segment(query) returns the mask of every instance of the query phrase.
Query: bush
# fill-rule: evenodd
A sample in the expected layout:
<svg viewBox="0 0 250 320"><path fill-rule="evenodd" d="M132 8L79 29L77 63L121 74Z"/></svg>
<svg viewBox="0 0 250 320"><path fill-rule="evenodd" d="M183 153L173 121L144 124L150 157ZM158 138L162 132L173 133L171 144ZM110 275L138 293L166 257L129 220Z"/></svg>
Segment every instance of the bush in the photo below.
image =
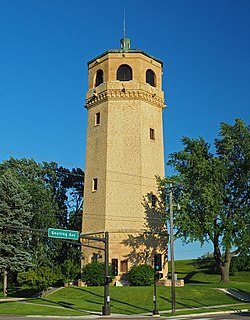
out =
<svg viewBox="0 0 250 320"><path fill-rule="evenodd" d="M131 285L136 286L149 286L153 284L154 282L154 272L153 268L149 265L145 264L137 266L133 266L128 275L128 278Z"/></svg>
<svg viewBox="0 0 250 320"><path fill-rule="evenodd" d="M236 256L232 258L230 268L231 273L235 274L238 271L249 271L250 269L250 256L247 254L241 254L243 255Z"/></svg>
<svg viewBox="0 0 250 320"><path fill-rule="evenodd" d="M104 285L104 281L105 277L104 276L105 268L104 263L94 261L88 264L84 267L83 266L82 275L82 280L86 282L87 285L92 286L100 286ZM109 268L109 275L113 274L112 273L110 265Z"/></svg>
<svg viewBox="0 0 250 320"><path fill-rule="evenodd" d="M32 287L42 291L47 291L49 287L50 287L58 281L58 277L59 275L54 273L53 269L52 269L48 267L41 267L35 270L31 270L27 272L23 272L18 274L18 282L21 286L25 284Z"/></svg>
<svg viewBox="0 0 250 320"><path fill-rule="evenodd" d="M68 259L64 261L64 262L61 266L60 270L63 283L68 284L71 282L72 282L78 277L80 277L80 268L72 259Z"/></svg>
<svg viewBox="0 0 250 320"><path fill-rule="evenodd" d="M193 265L199 269L208 269L210 273L215 273L219 272L219 267L218 267L214 258L214 254L209 252L206 253L196 259L194 263L193 261Z"/></svg>

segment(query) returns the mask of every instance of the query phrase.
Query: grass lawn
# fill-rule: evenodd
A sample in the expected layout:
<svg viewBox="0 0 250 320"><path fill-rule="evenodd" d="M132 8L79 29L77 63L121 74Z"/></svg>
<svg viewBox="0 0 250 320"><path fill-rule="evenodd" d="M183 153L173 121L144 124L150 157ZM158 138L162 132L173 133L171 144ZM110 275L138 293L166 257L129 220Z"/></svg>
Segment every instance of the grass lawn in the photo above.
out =
<svg viewBox="0 0 250 320"><path fill-rule="evenodd" d="M230 282L226 283L220 283L220 275L214 272L214 274L208 267L204 265L197 265L196 262L198 260L182 260L175 262L175 268L179 279L184 279L186 285L203 285L207 287L209 286L215 288L231 288L238 289L250 294L250 272L244 271L246 272L238 272L234 275L230 275Z"/></svg>
<svg viewBox="0 0 250 320"><path fill-rule="evenodd" d="M7 302L1 302L0 305L0 314L3 315L35 315L66 316L80 316L87 315L87 313L83 312L76 311L70 310L60 309L38 305L28 304L24 302L9 302L5 301Z"/></svg>
<svg viewBox="0 0 250 320"><path fill-rule="evenodd" d="M34 302L59 306L65 306L73 308L100 312L103 304L103 287L88 287L84 288L72 287L62 289L43 299L39 299ZM111 287L110 290L112 313L119 313L130 314L151 312L153 309L153 287ZM188 285L180 288L176 288L176 308L200 308L214 305L235 304L239 303L239 301L212 287L199 285ZM157 287L157 306L158 310L167 310L171 309L171 287Z"/></svg>
<svg viewBox="0 0 250 320"><path fill-rule="evenodd" d="M235 311L239 312L239 310L249 310L250 308L250 304L237 304L233 306L221 307L205 309L195 309L191 311L193 312L189 312L186 310L180 311L176 311L176 316L185 315L192 313L193 314L212 313L214 313L226 311ZM171 312L167 312L165 313L161 313L162 316L172 316L172 314Z"/></svg>
<svg viewBox="0 0 250 320"><path fill-rule="evenodd" d="M176 288L176 309L200 308L200 311L192 311L192 313L204 312L203 308L211 306L219 306L231 304L233 309L240 309L249 308L250 304L244 304L240 305L241 302L226 294L218 290L218 288L234 288L250 293L250 272L240 272L236 275L231 277L229 283L223 284L219 284L220 276L205 266L195 264L193 259L184 261L176 261L176 272L179 278L185 278L185 287ZM26 300L30 303L20 302L7 302L0 303L0 314L8 314L23 315L27 314L42 315L82 315L86 314L84 310L101 313L103 302L103 287L72 287L62 289L57 291L45 298ZM110 287L111 305L112 313L128 314L151 313L153 309L153 287ZM157 309L160 311L171 310L171 288L159 286L157 289ZM178 314L184 314L191 313L185 310L178 312ZM214 310L225 310L221 307ZM230 308L226 306L226 311Z"/></svg>

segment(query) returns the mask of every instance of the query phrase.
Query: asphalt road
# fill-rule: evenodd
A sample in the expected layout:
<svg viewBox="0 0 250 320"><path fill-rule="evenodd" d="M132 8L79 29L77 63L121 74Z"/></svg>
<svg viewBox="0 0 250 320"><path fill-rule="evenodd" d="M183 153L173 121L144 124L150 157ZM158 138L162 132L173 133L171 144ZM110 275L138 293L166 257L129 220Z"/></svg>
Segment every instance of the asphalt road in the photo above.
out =
<svg viewBox="0 0 250 320"><path fill-rule="evenodd" d="M241 312L243 313L223 314L219 314L203 316L198 316L200 315L185 317L187 318L181 317L160 317L138 316L100 316L102 317L94 316L71 317L51 317L27 316L29 317L21 316L0 316L0 320L52 320L59 319L61 320L72 319L79 320L77 319L91 320L95 319L98 320L102 319L103 320L114 320L135 319L139 320L146 319L172 319L185 320L189 319L200 320L211 320L215 319L220 320L250 320L250 312Z"/></svg>

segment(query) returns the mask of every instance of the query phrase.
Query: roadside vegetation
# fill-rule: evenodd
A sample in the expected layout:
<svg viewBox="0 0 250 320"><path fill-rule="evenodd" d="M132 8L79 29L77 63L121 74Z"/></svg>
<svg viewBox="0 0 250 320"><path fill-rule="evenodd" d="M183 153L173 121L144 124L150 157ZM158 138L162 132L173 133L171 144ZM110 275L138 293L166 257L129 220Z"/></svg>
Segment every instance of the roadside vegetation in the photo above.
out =
<svg viewBox="0 0 250 320"><path fill-rule="evenodd" d="M176 261L175 265L178 278L183 278L185 281L185 287L176 287L176 308L184 310L177 313L180 314L186 314L192 312L185 309L196 308L200 310L193 310L192 313L200 312L204 312L204 308L211 306L217 306L218 308L212 310L222 310L226 308L222 305L231 305L235 309L242 309L249 308L250 304L243 303L221 291L217 288L232 288L237 289L250 295L250 271L239 271L231 276L231 281L226 283L219 283L220 276L213 266L213 259L208 259L206 255L205 257L199 259L191 260ZM0 303L0 314L13 314L17 315L30 314L59 315L86 315L86 312L80 310L86 310L100 314L103 303L103 286L91 287L75 287L63 288L43 298L35 299L28 299L24 302L10 302ZM130 314L145 313L151 313L153 309L153 286L134 286L120 287L110 286L111 308L112 313ZM157 309L160 311L167 310L171 310L171 288L167 287L157 286ZM19 290L19 295L23 291Z"/></svg>

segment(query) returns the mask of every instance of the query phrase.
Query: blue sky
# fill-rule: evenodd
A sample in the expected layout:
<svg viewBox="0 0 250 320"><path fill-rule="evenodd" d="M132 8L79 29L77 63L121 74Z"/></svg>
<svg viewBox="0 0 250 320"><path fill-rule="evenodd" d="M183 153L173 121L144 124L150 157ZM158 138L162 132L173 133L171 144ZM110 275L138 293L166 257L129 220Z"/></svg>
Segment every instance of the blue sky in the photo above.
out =
<svg viewBox="0 0 250 320"><path fill-rule="evenodd" d="M119 47L119 41L123 34L123 8L126 7L126 16L127 36L131 39L133 48L141 49L164 61L163 88L165 95L165 102L168 106L163 115L164 120L165 160L170 153L181 149L180 140L182 136L197 137L201 136L211 143L218 134L220 122L233 123L235 118L241 118L249 125L250 115L250 0L159 0L154 2L147 0L115 0L95 1L73 0L0 0L0 107L1 113L0 138L0 161L11 156L20 157L32 157L36 160L55 161L66 167L78 166L84 168L86 132L87 124L87 112L84 108L87 85L87 61L109 49ZM202 249L197 245L183 247L176 243L176 258L192 258L213 249L207 245Z"/></svg>

